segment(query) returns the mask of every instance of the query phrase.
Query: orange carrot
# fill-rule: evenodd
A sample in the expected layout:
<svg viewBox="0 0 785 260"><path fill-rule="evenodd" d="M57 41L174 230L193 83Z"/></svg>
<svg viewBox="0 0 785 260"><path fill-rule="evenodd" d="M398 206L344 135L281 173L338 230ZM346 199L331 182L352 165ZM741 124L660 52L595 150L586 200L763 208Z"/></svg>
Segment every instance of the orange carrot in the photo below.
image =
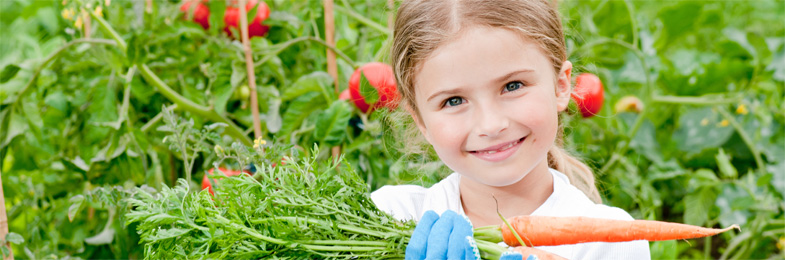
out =
<svg viewBox="0 0 785 260"><path fill-rule="evenodd" d="M538 259L543 260L567 260L567 259L555 254L542 250L531 247L525 247L521 246L519 247L515 247L511 249L514 251L522 254L522 259L527 259L531 254L536 255Z"/></svg>
<svg viewBox="0 0 785 260"><path fill-rule="evenodd" d="M510 224L527 246L546 246L594 242L621 242L639 240L657 241L666 240L689 239L716 235L734 228L739 229L738 224L722 229L705 228L686 224L645 220L614 220L584 217L519 216L518 216L509 219ZM513 233L505 225L501 225L503 239L506 244L512 246L519 246L520 244Z"/></svg>

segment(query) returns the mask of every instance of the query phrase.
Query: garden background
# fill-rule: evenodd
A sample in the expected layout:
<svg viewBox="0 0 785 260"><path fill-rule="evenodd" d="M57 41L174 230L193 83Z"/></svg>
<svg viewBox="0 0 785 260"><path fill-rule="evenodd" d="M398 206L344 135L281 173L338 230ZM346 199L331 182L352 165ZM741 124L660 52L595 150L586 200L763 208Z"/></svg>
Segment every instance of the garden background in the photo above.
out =
<svg viewBox="0 0 785 260"><path fill-rule="evenodd" d="M348 164L354 166L372 189L388 184L431 185L450 172L430 154L403 153L399 125L391 123L385 108L365 114L340 96L356 68L371 61L389 62L390 20L395 8L383 0L334 0L334 45L326 38L324 1L265 0L271 12L264 23L270 30L263 36L250 39L255 80L249 84L243 43L223 32L226 1L209 1L209 30L185 18L179 1L147 0L1 0L0 7L0 166L9 233L2 251L21 259L127 259L145 256L134 224L126 225L122 208L107 202L112 198L96 198L95 190L127 190L144 185L156 189L175 185L178 178L186 178L198 191L199 181L219 161L227 168L242 169L241 164L220 160L220 148L235 142L253 145L253 119L248 86L256 86L261 135L269 147L294 147L283 152L290 156L311 156L327 161L334 155L328 147L339 147ZM742 229L701 240L650 242L653 259L783 259L785 244L785 2L777 0L729 1L559 1L570 59L576 67L574 75L585 72L597 74L605 85L605 99L599 114L584 119L574 106L564 117L566 146L593 167L605 203L628 210L636 219L664 220L711 227L739 224ZM170 107L192 130L219 126L225 134L193 141L195 156L186 156L164 139L178 130L167 127L164 107ZM337 83L328 71L328 48L337 54ZM617 102L630 95L638 98L640 106L617 107ZM321 154L311 154L314 144L324 147Z"/></svg>

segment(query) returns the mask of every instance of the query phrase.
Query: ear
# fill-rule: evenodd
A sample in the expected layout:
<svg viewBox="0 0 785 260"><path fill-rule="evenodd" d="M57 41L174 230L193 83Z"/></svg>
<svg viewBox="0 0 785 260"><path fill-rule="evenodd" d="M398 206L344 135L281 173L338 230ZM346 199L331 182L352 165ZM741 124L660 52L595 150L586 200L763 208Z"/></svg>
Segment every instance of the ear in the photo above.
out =
<svg viewBox="0 0 785 260"><path fill-rule="evenodd" d="M430 144L430 137L427 132L427 128L425 127L424 123L421 119L416 111L409 105L404 105L405 110L408 112L417 126L420 132L426 139Z"/></svg>
<svg viewBox="0 0 785 260"><path fill-rule="evenodd" d="M571 96L571 75L572 65L570 61L565 61L562 65L561 69L558 73L556 88L557 108L559 112L566 110L569 104Z"/></svg>

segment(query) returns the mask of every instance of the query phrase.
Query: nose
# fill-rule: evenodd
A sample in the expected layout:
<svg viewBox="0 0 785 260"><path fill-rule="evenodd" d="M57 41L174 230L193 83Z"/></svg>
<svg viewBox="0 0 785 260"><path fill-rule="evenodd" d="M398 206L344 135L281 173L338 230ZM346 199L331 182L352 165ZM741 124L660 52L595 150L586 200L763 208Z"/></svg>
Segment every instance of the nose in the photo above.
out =
<svg viewBox="0 0 785 260"><path fill-rule="evenodd" d="M509 126L509 119L503 108L493 102L488 102L488 104L484 104L477 107L475 114L475 120L476 124L475 129L477 135L481 137L490 137L492 138L497 136L504 132Z"/></svg>

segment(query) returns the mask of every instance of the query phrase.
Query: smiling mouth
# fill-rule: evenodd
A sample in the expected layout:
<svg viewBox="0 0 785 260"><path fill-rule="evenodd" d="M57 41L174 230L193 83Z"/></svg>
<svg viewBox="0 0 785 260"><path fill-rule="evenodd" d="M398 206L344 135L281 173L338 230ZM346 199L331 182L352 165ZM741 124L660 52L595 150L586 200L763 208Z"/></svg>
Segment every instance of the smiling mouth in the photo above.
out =
<svg viewBox="0 0 785 260"><path fill-rule="evenodd" d="M473 151L470 151L470 153L481 154L494 154L500 152L502 152L511 148L522 142L527 137L523 137L519 139L497 148L495 147L489 149Z"/></svg>

